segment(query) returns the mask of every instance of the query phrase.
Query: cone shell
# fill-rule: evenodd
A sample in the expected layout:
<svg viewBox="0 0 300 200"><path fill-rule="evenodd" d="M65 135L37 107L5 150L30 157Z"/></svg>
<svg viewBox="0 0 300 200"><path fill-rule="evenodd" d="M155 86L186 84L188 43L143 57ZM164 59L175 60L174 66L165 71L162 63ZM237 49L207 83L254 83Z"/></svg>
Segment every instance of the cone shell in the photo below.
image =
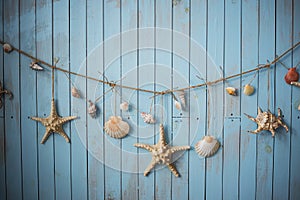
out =
<svg viewBox="0 0 300 200"><path fill-rule="evenodd" d="M150 124L154 124L156 121L152 115L148 113L144 112L141 112L141 117L143 118L144 122Z"/></svg>
<svg viewBox="0 0 300 200"><path fill-rule="evenodd" d="M182 108L180 102L179 103L176 99L174 102L174 104L176 109L181 110L182 110Z"/></svg>
<svg viewBox="0 0 300 200"><path fill-rule="evenodd" d="M205 157L209 157L215 154L219 148L220 147L220 143L212 136L205 136L195 145L195 149L197 153L201 156Z"/></svg>
<svg viewBox="0 0 300 200"><path fill-rule="evenodd" d="M13 49L11 45L7 43L6 42L3 46L3 50L7 53L10 53Z"/></svg>
<svg viewBox="0 0 300 200"><path fill-rule="evenodd" d="M236 96L237 95L236 92L236 88L232 87L227 87L226 90L226 92L230 95Z"/></svg>
<svg viewBox="0 0 300 200"><path fill-rule="evenodd" d="M74 87L72 87L71 92L73 97L77 98L81 98L80 93L78 89Z"/></svg>
<svg viewBox="0 0 300 200"><path fill-rule="evenodd" d="M97 108L95 104L90 100L89 101L88 113L92 118L96 118L97 116Z"/></svg>
<svg viewBox="0 0 300 200"><path fill-rule="evenodd" d="M120 110L124 111L128 111L129 110L129 106L128 102L124 102L120 104Z"/></svg>
<svg viewBox="0 0 300 200"><path fill-rule="evenodd" d="M130 128L127 122L123 121L121 117L119 116L111 116L109 120L106 122L105 123L104 129L107 134L112 137L117 139L125 137L129 132Z"/></svg>
<svg viewBox="0 0 300 200"><path fill-rule="evenodd" d="M244 91L243 91L245 95L249 96L253 94L255 90L253 86L249 84L246 84L244 87Z"/></svg>

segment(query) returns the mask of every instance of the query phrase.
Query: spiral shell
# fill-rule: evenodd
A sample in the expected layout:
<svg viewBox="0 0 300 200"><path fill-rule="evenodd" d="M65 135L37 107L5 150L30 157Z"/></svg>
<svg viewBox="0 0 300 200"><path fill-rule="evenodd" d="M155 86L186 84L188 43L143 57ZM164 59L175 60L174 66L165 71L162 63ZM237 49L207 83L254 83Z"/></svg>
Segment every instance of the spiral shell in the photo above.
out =
<svg viewBox="0 0 300 200"><path fill-rule="evenodd" d="M78 89L74 87L72 87L71 92L72 96L76 98L81 98L81 97L80 93Z"/></svg>
<svg viewBox="0 0 300 200"><path fill-rule="evenodd" d="M220 143L212 136L205 136L195 145L195 149L197 153L201 156L205 157L209 157L215 154L219 148L220 147Z"/></svg>
<svg viewBox="0 0 300 200"><path fill-rule="evenodd" d="M124 102L120 104L120 110L124 111L128 111L129 110L129 106L128 102Z"/></svg>
<svg viewBox="0 0 300 200"><path fill-rule="evenodd" d="M128 123L122 120L123 119L119 116L111 116L107 122L105 122L104 129L107 134L112 137L117 139L125 137L129 132L130 128Z"/></svg>
<svg viewBox="0 0 300 200"><path fill-rule="evenodd" d="M12 51L13 51L13 49L11 45L7 43L5 43L4 45L3 43L3 48L4 52L9 53Z"/></svg>
<svg viewBox="0 0 300 200"><path fill-rule="evenodd" d="M237 89L233 87L228 87L227 86L226 91L229 95L236 96L237 95L236 91Z"/></svg>
<svg viewBox="0 0 300 200"><path fill-rule="evenodd" d="M97 116L97 108L95 104L90 100L89 99L88 113L92 118L96 118Z"/></svg>
<svg viewBox="0 0 300 200"><path fill-rule="evenodd" d="M299 73L297 72L295 67L293 68L289 68L288 72L287 73L284 78L286 82L286 83L291 84L291 82L297 82L299 79Z"/></svg>
<svg viewBox="0 0 300 200"><path fill-rule="evenodd" d="M143 118L144 122L150 124L154 124L156 121L153 116L149 113L143 112L141 112L141 117Z"/></svg>
<svg viewBox="0 0 300 200"><path fill-rule="evenodd" d="M249 84L247 84L244 86L244 90L243 91L245 95L249 96L253 94L255 90L253 86Z"/></svg>

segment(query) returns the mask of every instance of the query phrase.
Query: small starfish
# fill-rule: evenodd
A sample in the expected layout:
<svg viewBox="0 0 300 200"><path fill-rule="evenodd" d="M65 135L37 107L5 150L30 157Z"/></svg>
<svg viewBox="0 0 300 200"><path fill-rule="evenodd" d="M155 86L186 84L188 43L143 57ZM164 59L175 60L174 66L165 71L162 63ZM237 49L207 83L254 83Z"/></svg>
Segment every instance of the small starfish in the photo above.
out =
<svg viewBox="0 0 300 200"><path fill-rule="evenodd" d="M53 133L57 133L63 137L65 138L66 142L68 142L69 144L70 140L68 136L67 136L62 127L65 123L74 119L78 117L76 116L60 117L57 113L54 98L52 98L51 105L51 112L49 116L45 118L33 117L31 117L31 119L42 123L46 128L46 131L41 141L41 144L44 144L52 132Z"/></svg>
<svg viewBox="0 0 300 200"><path fill-rule="evenodd" d="M9 95L9 99L12 99L13 96L11 92L3 88L2 89L2 84L0 81L0 110L2 108L3 104L2 99L2 95L6 95L5 94Z"/></svg>
<svg viewBox="0 0 300 200"><path fill-rule="evenodd" d="M137 143L133 145L136 147L143 148L151 152L152 156L152 160L150 164L146 169L144 172L144 176L147 176L150 172L155 166L157 164L163 164L167 166L173 174L178 178L179 174L176 168L172 162L172 155L176 152L190 149L190 146L171 146L167 145L166 140L165 142L164 128L162 124L160 124L160 137L158 143L154 145L145 144Z"/></svg>

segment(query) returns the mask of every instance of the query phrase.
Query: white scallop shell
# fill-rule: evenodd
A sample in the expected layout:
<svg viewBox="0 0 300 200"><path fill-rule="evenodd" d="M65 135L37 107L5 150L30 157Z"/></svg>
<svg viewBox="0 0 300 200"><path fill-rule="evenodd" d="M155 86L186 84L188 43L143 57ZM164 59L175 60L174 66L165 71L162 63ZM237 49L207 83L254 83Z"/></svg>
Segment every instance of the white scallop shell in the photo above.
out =
<svg viewBox="0 0 300 200"><path fill-rule="evenodd" d="M253 94L255 90L253 86L249 84L247 84L244 86L244 90L243 91L245 95L249 96Z"/></svg>
<svg viewBox="0 0 300 200"><path fill-rule="evenodd" d="M120 104L120 109L123 111L128 111L129 107L129 106L128 102L124 102Z"/></svg>
<svg viewBox="0 0 300 200"><path fill-rule="evenodd" d="M90 100L89 99L88 113L92 118L96 118L97 116L97 108L95 104Z"/></svg>
<svg viewBox="0 0 300 200"><path fill-rule="evenodd" d="M187 107L186 106L185 96L185 92L182 90L181 89L178 93L180 102L183 108Z"/></svg>
<svg viewBox="0 0 300 200"><path fill-rule="evenodd" d="M176 100L174 100L174 104L176 109L181 110L182 110L182 108L180 102L179 102Z"/></svg>
<svg viewBox="0 0 300 200"><path fill-rule="evenodd" d="M112 137L117 139L125 137L129 132L130 128L128 123L122 120L123 119L119 116L111 116L107 122L105 122L105 124L104 129L107 134Z"/></svg>
<svg viewBox="0 0 300 200"><path fill-rule="evenodd" d="M150 124L154 124L156 121L152 115L148 113L144 112L141 112L141 117L143 118L144 122Z"/></svg>
<svg viewBox="0 0 300 200"><path fill-rule="evenodd" d="M44 69L36 62L31 62L30 65L31 69L38 71L42 71Z"/></svg>
<svg viewBox="0 0 300 200"><path fill-rule="evenodd" d="M7 43L3 44L3 49L6 53L10 53L13 49L11 45Z"/></svg>
<svg viewBox="0 0 300 200"><path fill-rule="evenodd" d="M78 89L74 87L72 87L71 92L72 96L76 98L81 98L80 93Z"/></svg>
<svg viewBox="0 0 300 200"><path fill-rule="evenodd" d="M236 96L237 95L236 92L237 89L233 87L227 87L226 90L226 92L230 95Z"/></svg>
<svg viewBox="0 0 300 200"><path fill-rule="evenodd" d="M195 149L196 151L200 156L207 157L214 155L216 153L220 146L220 143L212 136L205 136L195 145Z"/></svg>

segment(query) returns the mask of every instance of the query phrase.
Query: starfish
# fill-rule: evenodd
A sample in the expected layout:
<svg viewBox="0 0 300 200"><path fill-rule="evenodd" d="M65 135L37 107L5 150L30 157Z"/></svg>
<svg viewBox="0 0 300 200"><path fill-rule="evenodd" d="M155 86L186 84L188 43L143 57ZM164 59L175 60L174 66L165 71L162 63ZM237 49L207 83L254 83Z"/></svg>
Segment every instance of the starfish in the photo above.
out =
<svg viewBox="0 0 300 200"><path fill-rule="evenodd" d="M41 141L41 144L44 144L52 132L53 133L57 133L63 137L65 138L66 142L68 142L69 144L70 140L68 136L67 136L62 127L65 123L74 119L78 117L76 116L60 117L57 113L54 98L52 98L51 105L51 112L49 116L45 118L33 117L31 117L31 119L42 123L46 128L46 131Z"/></svg>
<svg viewBox="0 0 300 200"><path fill-rule="evenodd" d="M138 143L134 144L134 146L139 148L143 148L152 153L152 160L150 164L146 169L144 172L144 176L147 176L154 167L158 164L163 164L167 166L173 174L177 177L179 177L179 174L176 168L172 162L172 155L176 152L190 149L190 146L168 146L165 140L164 128L162 124L160 124L160 137L158 143L154 145L144 144Z"/></svg>

